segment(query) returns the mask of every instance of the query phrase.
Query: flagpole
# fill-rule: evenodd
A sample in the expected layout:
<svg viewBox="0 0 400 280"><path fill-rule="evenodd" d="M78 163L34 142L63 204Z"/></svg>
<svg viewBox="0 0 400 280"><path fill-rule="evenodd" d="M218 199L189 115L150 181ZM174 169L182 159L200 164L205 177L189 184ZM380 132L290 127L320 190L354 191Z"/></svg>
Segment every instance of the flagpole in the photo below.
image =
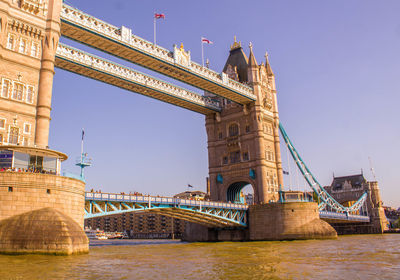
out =
<svg viewBox="0 0 400 280"><path fill-rule="evenodd" d="M202 57L202 65L204 68L204 49L203 38L201 38L201 43Z"/></svg>
<svg viewBox="0 0 400 280"><path fill-rule="evenodd" d="M156 17L154 14L154 21L153 19L154 25L154 45L156 45Z"/></svg>

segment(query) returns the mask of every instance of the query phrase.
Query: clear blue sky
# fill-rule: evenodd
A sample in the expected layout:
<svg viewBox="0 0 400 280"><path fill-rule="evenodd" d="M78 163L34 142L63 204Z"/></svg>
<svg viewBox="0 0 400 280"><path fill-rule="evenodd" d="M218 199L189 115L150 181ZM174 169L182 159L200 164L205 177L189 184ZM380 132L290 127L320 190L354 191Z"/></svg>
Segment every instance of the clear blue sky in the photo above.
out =
<svg viewBox="0 0 400 280"><path fill-rule="evenodd" d="M167 19L158 21L157 43L171 50L173 45L183 43L185 48L191 51L193 61L201 62L201 35L215 43L205 47L205 56L210 59L212 69L221 72L229 52L229 48L235 34L248 54L248 43L252 41L257 60L260 64L267 50L276 77L279 107L281 120L293 142L312 171L323 185L330 185L333 173L338 176L358 173L362 168L367 179L373 180L368 160L371 156L385 205L400 207L399 141L400 137L400 84L400 1L372 1L362 0L310 1L246 1L122 1L68 0L69 4L116 26L123 25L133 29L134 34L151 41L153 37L153 12L165 13ZM57 69L54 83L50 140L50 147L67 153L71 157L63 166L65 170L79 172L73 164L80 151L80 133L83 126L86 133L85 149L93 159L94 165L87 170L87 189L100 189L104 192L138 191L144 193L170 195L186 190L188 184L205 191L205 178L208 174L207 143L203 116L174 106ZM62 38L62 41L97 54L98 52Z"/></svg>

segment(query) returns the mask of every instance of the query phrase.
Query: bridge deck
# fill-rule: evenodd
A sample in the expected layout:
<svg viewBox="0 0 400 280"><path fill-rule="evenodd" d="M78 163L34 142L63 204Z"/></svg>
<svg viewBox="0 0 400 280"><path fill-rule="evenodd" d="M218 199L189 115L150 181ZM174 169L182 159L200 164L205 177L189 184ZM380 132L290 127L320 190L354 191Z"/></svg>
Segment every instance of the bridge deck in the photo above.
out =
<svg viewBox="0 0 400 280"><path fill-rule="evenodd" d="M243 227L247 225L247 205L230 203L201 201L181 199L169 197L158 197L130 195L86 192L85 197L85 218L90 218L108 215L118 214L137 211L156 212L160 214L204 225L210 227Z"/></svg>
<svg viewBox="0 0 400 280"><path fill-rule="evenodd" d="M181 52L181 50L176 48L172 52L132 34L130 30L124 27L119 28L98 19L70 6L63 4L61 12L61 32L62 36L69 38L123 59L150 69L212 93L225 97L239 103L244 104L257 100L252 88L228 78L226 74L222 73L218 73L191 61L190 58L190 53Z"/></svg>
<svg viewBox="0 0 400 280"><path fill-rule="evenodd" d="M203 114L208 114L220 111L219 103L211 100L211 99L158 79L118 64L87 53L60 43L56 53L56 57L55 66L62 69L117 86L121 88L157 99L181 107Z"/></svg>

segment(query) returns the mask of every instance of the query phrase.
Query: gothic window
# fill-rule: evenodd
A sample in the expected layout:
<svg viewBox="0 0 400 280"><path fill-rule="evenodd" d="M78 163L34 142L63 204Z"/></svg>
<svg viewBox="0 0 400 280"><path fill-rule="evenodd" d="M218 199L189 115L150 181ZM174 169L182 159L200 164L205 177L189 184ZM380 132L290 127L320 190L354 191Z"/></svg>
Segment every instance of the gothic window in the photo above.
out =
<svg viewBox="0 0 400 280"><path fill-rule="evenodd" d="M24 134L30 134L31 130L31 125L29 123L25 123L24 126Z"/></svg>
<svg viewBox="0 0 400 280"><path fill-rule="evenodd" d="M235 122L233 125L232 123L229 127L229 136L231 137L240 135L239 134L239 127Z"/></svg>
<svg viewBox="0 0 400 280"><path fill-rule="evenodd" d="M23 141L22 145L24 146L28 146L29 145L28 138L27 137L23 137Z"/></svg>
<svg viewBox="0 0 400 280"><path fill-rule="evenodd" d="M32 86L27 86L26 102L31 103L33 103L34 87Z"/></svg>
<svg viewBox="0 0 400 280"><path fill-rule="evenodd" d="M23 88L24 88L23 84L15 82L14 83L14 84L12 96L13 99L22 101L23 93Z"/></svg>
<svg viewBox="0 0 400 280"><path fill-rule="evenodd" d="M243 155L243 161L248 161L249 160L249 156L248 152L244 152Z"/></svg>
<svg viewBox="0 0 400 280"><path fill-rule="evenodd" d="M245 129L246 133L250 133L250 125L246 125Z"/></svg>
<svg viewBox="0 0 400 280"><path fill-rule="evenodd" d="M228 164L228 158L229 157L225 156L223 158L223 164Z"/></svg>
<svg viewBox="0 0 400 280"><path fill-rule="evenodd" d="M36 57L38 57L38 44L33 42L32 41L31 50L31 56Z"/></svg>
<svg viewBox="0 0 400 280"><path fill-rule="evenodd" d="M4 135L0 134L0 144L3 143L3 136Z"/></svg>
<svg viewBox="0 0 400 280"><path fill-rule="evenodd" d="M8 142L10 144L17 144L18 142L19 128L17 127L10 127L9 137Z"/></svg>
<svg viewBox="0 0 400 280"><path fill-rule="evenodd" d="M11 84L9 80L3 79L2 83L1 96L1 97L8 98L9 94L10 86Z"/></svg>
<svg viewBox="0 0 400 280"><path fill-rule="evenodd" d="M15 42L15 36L12 34L8 34L7 47L8 49L13 50L14 50Z"/></svg>
<svg viewBox="0 0 400 280"><path fill-rule="evenodd" d="M230 162L232 163L236 163L240 162L240 151L234 151L236 152L231 152L230 155Z"/></svg>
<svg viewBox="0 0 400 280"><path fill-rule="evenodd" d="M25 54L27 49L27 42L26 40L21 38L20 40L19 51L21 53Z"/></svg>
<svg viewBox="0 0 400 280"><path fill-rule="evenodd" d="M2 118L1 120L0 118L0 129L5 129L5 126L6 120Z"/></svg>
<svg viewBox="0 0 400 280"><path fill-rule="evenodd" d="M223 137L222 132L218 132L218 138L220 141Z"/></svg>

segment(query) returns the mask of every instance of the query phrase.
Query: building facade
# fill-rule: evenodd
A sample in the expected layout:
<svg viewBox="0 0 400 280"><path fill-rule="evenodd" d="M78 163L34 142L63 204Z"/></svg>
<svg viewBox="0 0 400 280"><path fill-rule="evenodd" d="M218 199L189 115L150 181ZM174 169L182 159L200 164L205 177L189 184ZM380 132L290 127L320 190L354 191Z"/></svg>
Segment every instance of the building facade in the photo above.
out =
<svg viewBox="0 0 400 280"><path fill-rule="evenodd" d="M348 224L331 224L338 232L343 234L360 233L381 233L388 229L388 222L385 215L378 182L372 181L367 181L363 175L364 174L357 174L355 175L339 177L334 177L331 185L324 187L332 197L344 206L350 206L353 204L366 192L368 193L368 197L366 201L366 207L367 213L370 217L370 223L354 225Z"/></svg>
<svg viewBox="0 0 400 280"><path fill-rule="evenodd" d="M142 212L142 213L132 213L126 213L101 217L86 219L85 222L85 228L99 229L108 232L126 232L130 238L148 239L149 238L180 238L185 230L185 221L158 214Z"/></svg>
<svg viewBox="0 0 400 280"><path fill-rule="evenodd" d="M223 71L228 77L242 83L252 86L257 99L246 105L241 105L226 99L208 94L212 98L219 100L223 107L220 114L206 116L206 128L208 139L209 168L211 200L221 201L242 202L240 193L244 186L251 184L254 191L254 203L265 203L279 200L278 191L283 187L283 183L279 141L279 120L275 82L275 78L266 54L266 61L259 65L256 61L251 44L249 58L245 54L240 43L235 38Z"/></svg>

